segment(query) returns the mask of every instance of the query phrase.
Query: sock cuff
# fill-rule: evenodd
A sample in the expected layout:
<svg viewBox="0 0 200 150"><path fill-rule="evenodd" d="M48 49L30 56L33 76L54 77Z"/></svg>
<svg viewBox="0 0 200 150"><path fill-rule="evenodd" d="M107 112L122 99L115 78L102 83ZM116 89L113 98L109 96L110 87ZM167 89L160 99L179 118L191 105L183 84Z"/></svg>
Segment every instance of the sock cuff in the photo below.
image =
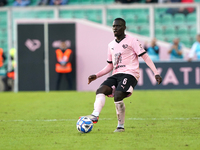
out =
<svg viewBox="0 0 200 150"><path fill-rule="evenodd" d="M116 104L124 103L122 99L121 101L113 102Z"/></svg>
<svg viewBox="0 0 200 150"><path fill-rule="evenodd" d="M97 97L105 97L105 94L101 93L100 93L95 96Z"/></svg>

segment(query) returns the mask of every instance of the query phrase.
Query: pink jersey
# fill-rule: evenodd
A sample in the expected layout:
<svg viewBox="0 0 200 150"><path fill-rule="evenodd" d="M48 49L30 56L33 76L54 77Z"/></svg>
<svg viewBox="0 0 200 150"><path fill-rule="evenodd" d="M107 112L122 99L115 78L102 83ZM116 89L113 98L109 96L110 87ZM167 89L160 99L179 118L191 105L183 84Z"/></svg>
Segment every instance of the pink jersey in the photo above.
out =
<svg viewBox="0 0 200 150"><path fill-rule="evenodd" d="M139 65L138 56L142 55L146 52L139 41L135 38L128 35L126 35L124 39L119 42L119 43L114 40L108 44L108 57L107 61L110 62L112 62L113 66L113 75L119 73L124 73L132 75L138 80L140 75L139 74Z"/></svg>

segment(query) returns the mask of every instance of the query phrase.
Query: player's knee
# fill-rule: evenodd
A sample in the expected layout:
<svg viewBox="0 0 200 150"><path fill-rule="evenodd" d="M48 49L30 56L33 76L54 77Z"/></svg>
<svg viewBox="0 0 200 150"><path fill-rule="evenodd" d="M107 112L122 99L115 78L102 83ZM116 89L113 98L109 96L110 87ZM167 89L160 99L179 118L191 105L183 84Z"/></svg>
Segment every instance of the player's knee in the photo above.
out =
<svg viewBox="0 0 200 150"><path fill-rule="evenodd" d="M96 95L99 94L103 94L108 95L112 94L112 89L110 87L106 86L102 85L104 86L101 86L97 89L96 94Z"/></svg>
<svg viewBox="0 0 200 150"><path fill-rule="evenodd" d="M117 102L122 101L127 95L127 93L119 91L116 91L114 95L114 101Z"/></svg>

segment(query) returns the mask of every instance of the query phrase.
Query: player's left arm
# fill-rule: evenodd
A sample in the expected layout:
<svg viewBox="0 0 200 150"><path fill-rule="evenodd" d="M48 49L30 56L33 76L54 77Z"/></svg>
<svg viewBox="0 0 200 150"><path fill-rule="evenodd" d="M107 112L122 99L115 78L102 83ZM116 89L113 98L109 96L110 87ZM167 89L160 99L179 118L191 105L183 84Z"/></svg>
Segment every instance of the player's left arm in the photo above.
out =
<svg viewBox="0 0 200 150"><path fill-rule="evenodd" d="M153 72L155 76L155 78L158 84L160 84L162 82L162 78L159 74L153 62L150 57L149 57L147 53L146 53L141 56L145 62L150 68Z"/></svg>
<svg viewBox="0 0 200 150"><path fill-rule="evenodd" d="M155 78L158 84L160 84L162 81L162 79L157 70L154 64L151 59L146 52L139 41L137 39L133 39L132 44L133 48L135 52L138 56L143 58L143 59L146 63L151 69L153 72L155 76Z"/></svg>

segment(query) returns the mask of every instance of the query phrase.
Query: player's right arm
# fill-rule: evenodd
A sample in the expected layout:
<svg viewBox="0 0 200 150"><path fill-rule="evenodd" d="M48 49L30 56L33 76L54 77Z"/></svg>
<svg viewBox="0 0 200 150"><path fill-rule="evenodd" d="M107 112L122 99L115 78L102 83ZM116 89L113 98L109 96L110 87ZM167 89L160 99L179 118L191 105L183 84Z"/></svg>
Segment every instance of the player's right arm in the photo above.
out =
<svg viewBox="0 0 200 150"><path fill-rule="evenodd" d="M93 81L102 76L108 73L113 70L113 64L112 63L108 63L102 70L97 73L93 75L90 75L88 78L88 84L89 84Z"/></svg>

